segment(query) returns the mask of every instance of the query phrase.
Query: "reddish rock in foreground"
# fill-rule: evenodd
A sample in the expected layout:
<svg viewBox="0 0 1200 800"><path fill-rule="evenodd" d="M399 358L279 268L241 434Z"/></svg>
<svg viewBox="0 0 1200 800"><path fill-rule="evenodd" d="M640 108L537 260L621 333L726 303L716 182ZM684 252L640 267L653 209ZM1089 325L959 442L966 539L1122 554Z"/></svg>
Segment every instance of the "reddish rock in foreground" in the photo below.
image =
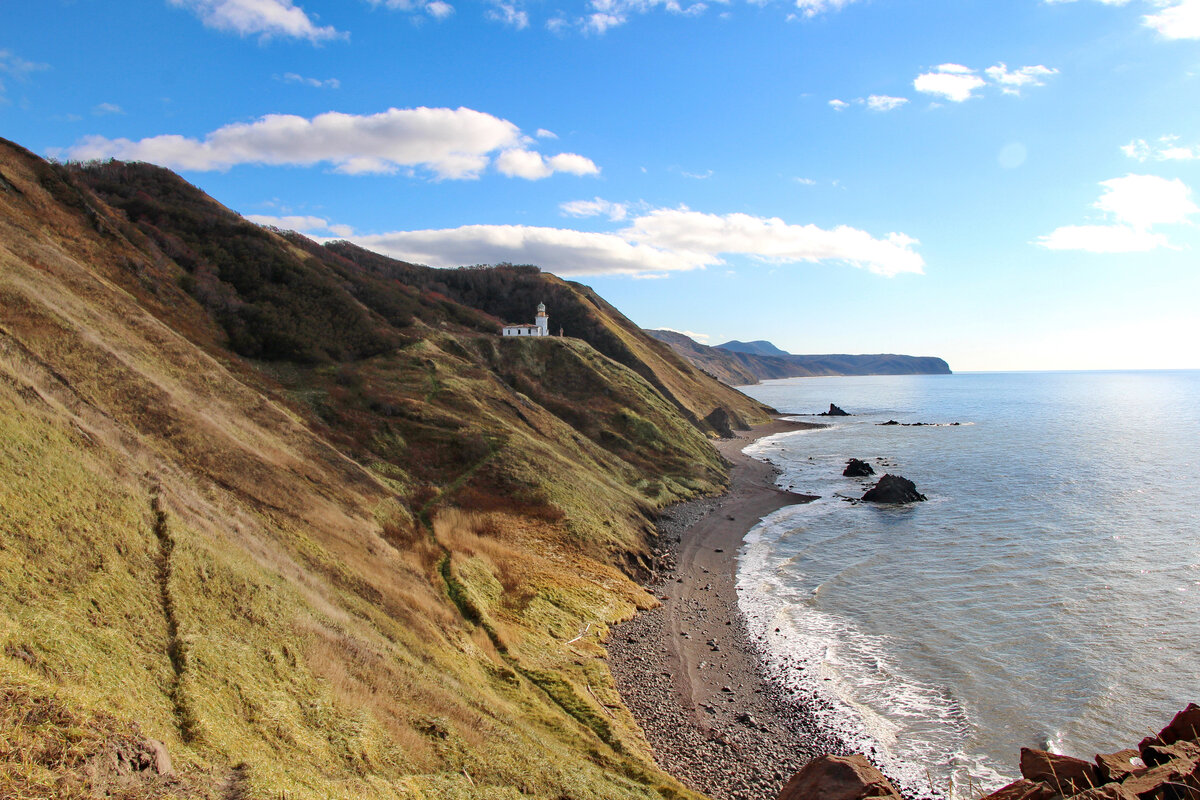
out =
<svg viewBox="0 0 1200 800"><path fill-rule="evenodd" d="M796 773L779 794L778 800L862 800L866 798L887 798L891 800L901 800L901 796L884 775L868 762L863 755L847 756L825 755L812 760L800 772Z"/></svg>
<svg viewBox="0 0 1200 800"><path fill-rule="evenodd" d="M1021 752L1021 771L1024 778L997 791L980 800L1042 800L1054 796L1079 800L1200 800L1200 706L1190 704L1157 735L1144 739L1137 750L1129 749L1110 754L1097 755L1094 764L1071 757L1023 748Z"/></svg>
<svg viewBox="0 0 1200 800"><path fill-rule="evenodd" d="M1102 783L1097 767L1092 763L1068 756L1022 747L1020 758L1020 770L1023 777L1029 780L1044 783L1062 795L1069 796L1098 786Z"/></svg>

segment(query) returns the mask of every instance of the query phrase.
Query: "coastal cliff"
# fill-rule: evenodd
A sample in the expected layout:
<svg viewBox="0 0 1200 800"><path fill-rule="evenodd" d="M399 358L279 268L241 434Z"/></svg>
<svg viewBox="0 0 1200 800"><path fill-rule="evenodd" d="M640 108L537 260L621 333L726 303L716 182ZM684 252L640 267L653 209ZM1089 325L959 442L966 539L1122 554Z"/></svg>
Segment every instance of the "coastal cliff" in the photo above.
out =
<svg viewBox="0 0 1200 800"><path fill-rule="evenodd" d="M781 350L768 342L730 342L714 347L701 344L683 334L665 330L650 330L648 334L671 346L674 350L704 372L731 386L753 385L765 380L795 377L871 375L951 374L948 364L942 358L887 354L855 355L836 354L818 355L794 355Z"/></svg>
<svg viewBox="0 0 1200 800"><path fill-rule="evenodd" d="M708 440L723 430L766 421L769 410L701 373L583 287L528 268L434 270L249 224L167 170L140 164L56 165L0 141L0 510L5 521L0 560L0 737L5 741L0 796L69 797L109 792L128 797L696 797L655 764L649 746L613 687L602 644L610 625L659 602L641 587L658 549L652 520L665 504L723 489L728 468ZM502 318L528 316L540 301L566 336L522 341L498 336Z"/></svg>

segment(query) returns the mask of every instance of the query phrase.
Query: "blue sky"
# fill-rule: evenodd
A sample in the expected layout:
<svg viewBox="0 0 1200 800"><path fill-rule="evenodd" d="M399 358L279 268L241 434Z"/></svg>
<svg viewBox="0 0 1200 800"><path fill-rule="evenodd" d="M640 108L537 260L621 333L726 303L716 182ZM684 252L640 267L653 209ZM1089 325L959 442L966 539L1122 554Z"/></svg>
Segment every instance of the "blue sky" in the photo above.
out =
<svg viewBox="0 0 1200 800"><path fill-rule="evenodd" d="M703 342L765 338L792 352L893 352L943 356L956 369L1200 368L1200 0L725 0L339 0L43 0L0 3L0 135L58 159L119 158L163 163L250 219L329 238L347 238L398 257L439 266L507 261L530 264L591 285L639 324L696 333Z"/></svg>

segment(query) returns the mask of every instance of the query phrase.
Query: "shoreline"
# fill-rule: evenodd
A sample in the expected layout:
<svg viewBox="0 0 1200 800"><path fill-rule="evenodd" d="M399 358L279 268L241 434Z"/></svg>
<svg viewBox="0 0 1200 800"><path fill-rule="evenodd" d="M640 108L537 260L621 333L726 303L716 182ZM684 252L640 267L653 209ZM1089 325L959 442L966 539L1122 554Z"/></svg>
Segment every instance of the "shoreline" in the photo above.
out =
<svg viewBox="0 0 1200 800"><path fill-rule="evenodd" d="M812 501L815 497L776 489L774 466L741 453L748 444L770 435L823 426L777 419L716 443L718 450L731 464L729 489L721 495L673 505L658 518L658 545L667 552L649 586L663 604L615 628L607 641L608 662L621 697L641 726L660 766L686 785L719 800L755 800L776 795L788 779L813 757L825 753L845 753L845 744L819 726L812 712L768 677L739 608L736 588L737 554L747 533L764 517L783 507Z"/></svg>

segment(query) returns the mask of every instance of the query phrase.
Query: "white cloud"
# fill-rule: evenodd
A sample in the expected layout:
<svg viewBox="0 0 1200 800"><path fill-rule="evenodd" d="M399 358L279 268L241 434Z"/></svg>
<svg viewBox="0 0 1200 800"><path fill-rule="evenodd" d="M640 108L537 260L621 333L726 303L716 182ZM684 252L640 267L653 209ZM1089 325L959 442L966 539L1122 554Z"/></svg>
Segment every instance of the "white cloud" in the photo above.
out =
<svg viewBox="0 0 1200 800"><path fill-rule="evenodd" d="M1010 70L1003 62L983 70L986 80L975 69L958 64L948 63L940 65L929 72L920 74L913 82L914 88L918 91L958 103L977 97L976 91L990 84L1000 88L1004 94L1019 95L1023 87L1044 85L1043 78L1058 74L1058 70L1041 65L1025 66Z"/></svg>
<svg viewBox="0 0 1200 800"><path fill-rule="evenodd" d="M887 96L885 95L872 95L867 98L866 102L867 108L873 111L884 112L891 111L900 107L909 102L907 98Z"/></svg>
<svg viewBox="0 0 1200 800"><path fill-rule="evenodd" d="M1146 252L1162 247L1168 247L1169 243L1165 235L1141 230L1125 225L1084 225L1061 227L1049 234L1039 237L1038 244L1050 250L1066 250L1096 253L1117 253Z"/></svg>
<svg viewBox="0 0 1200 800"><path fill-rule="evenodd" d="M1007 94L1018 95L1022 87L1029 86L1044 86L1043 78L1058 74L1058 70L1041 65L1021 67L1011 72L1003 62L1002 62L985 70L986 75L995 84L1001 87L1002 91Z"/></svg>
<svg viewBox="0 0 1200 800"><path fill-rule="evenodd" d="M585 157L574 154L547 156L521 149L527 140L514 123L469 108L422 108L392 109L375 115L351 115L332 111L309 119L292 115L268 115L254 122L229 124L199 140L177 135L164 135L138 140L85 137L65 153L71 160L113 159L147 161L174 169L206 171L227 169L238 164L297 165L333 164L334 170L345 174L392 173L402 168L427 170L439 178L461 179L477 177L491 162L491 153L502 152L496 166L505 174L538 179L558 171L581 175L598 173L596 165Z"/></svg>
<svg viewBox="0 0 1200 800"><path fill-rule="evenodd" d="M275 78L286 83L294 83L309 86L315 88L325 88L338 89L341 85L340 80L336 78L324 79L320 79L305 77L298 74L289 72Z"/></svg>
<svg viewBox="0 0 1200 800"><path fill-rule="evenodd" d="M809 178L797 177L793 179L796 183L807 186L813 186L817 184L816 180Z"/></svg>
<svg viewBox="0 0 1200 800"><path fill-rule="evenodd" d="M917 241L902 234L892 233L880 238L844 225L827 231L814 225L790 225L777 218L763 218L742 214L714 215L682 208L652 210L633 219L625 229L611 233L584 232L568 229L506 225L477 225L441 230L404 231L354 238L355 243L403 260L443 267L482 263L533 263L560 275L619 275L659 277L665 273L725 264L723 256L740 255L774 263L841 262L889 277L903 272L922 273L924 261L913 249ZM577 210L598 212L611 205L600 199L580 202Z"/></svg>
<svg viewBox="0 0 1200 800"><path fill-rule="evenodd" d="M444 267L483 263L533 263L559 275L632 275L648 272L689 270L702 267L709 263L708 257L695 254L676 253L629 241L617 234L584 232L566 229L508 225L472 225L452 229L399 232L353 238L357 244L402 260Z"/></svg>
<svg viewBox="0 0 1200 800"><path fill-rule="evenodd" d="M1143 16L1142 21L1145 26L1155 29L1166 39L1200 39L1200 0L1147 0L1147 4L1163 10ZM1126 5L1131 0L1098 0L1106 5ZM1056 3L1072 2L1076 0L1043 0L1047 3Z"/></svg>
<svg viewBox="0 0 1200 800"><path fill-rule="evenodd" d="M840 261L883 275L894 275L904 272L923 273L923 259L911 248L919 242L903 234L891 233L881 239L845 225L829 230L812 225L791 225L778 218L764 218L738 213L723 215L708 214L681 207L677 209L658 209L636 218L623 234L632 240L685 253L702 253L714 258L718 254L738 254L781 263Z"/></svg>
<svg viewBox="0 0 1200 800"><path fill-rule="evenodd" d="M560 154L548 158L537 152L518 148L504 150L496 160L496 168L503 174L513 177L519 177L531 180L538 180L548 177L556 172L565 172L581 176L599 174L599 169L590 159L576 154Z"/></svg>
<svg viewBox="0 0 1200 800"><path fill-rule="evenodd" d="M434 0L425 6L425 10L432 16L439 20L444 19L453 14L455 10L453 6L441 0Z"/></svg>
<svg viewBox="0 0 1200 800"><path fill-rule="evenodd" d="M291 215L285 216L278 216L249 214L244 216L245 219L256 224L318 235L332 234L339 237L348 237L353 235L354 230L350 225L332 224L326 219L314 216Z"/></svg>
<svg viewBox="0 0 1200 800"><path fill-rule="evenodd" d="M170 4L190 10L202 19L204 25L218 30L245 35L261 34L265 38L276 36L305 39L313 42L344 37L342 33L330 26L320 27L301 8L294 6L291 0L169 0Z"/></svg>
<svg viewBox="0 0 1200 800"><path fill-rule="evenodd" d="M1144 24L1158 31L1160 35L1168 39L1200 39L1200 0L1183 0L1177 4L1168 6L1158 13L1145 16L1143 20Z"/></svg>
<svg viewBox="0 0 1200 800"><path fill-rule="evenodd" d="M625 219L628 214L628 208L626 204L612 202L597 197L592 200L580 200L561 203L560 210L567 215L577 217L607 216L610 220L617 221Z"/></svg>
<svg viewBox="0 0 1200 800"><path fill-rule="evenodd" d="M683 330L679 330L667 327L660 327L656 329L680 334L688 337L700 343L705 344L711 339L711 335L697 332Z"/></svg>
<svg viewBox="0 0 1200 800"><path fill-rule="evenodd" d="M1200 160L1200 144L1194 145L1183 145L1179 143L1180 137L1176 135L1161 136L1153 145L1143 139L1135 139L1120 149L1128 156L1142 162L1152 159L1158 161L1183 161Z"/></svg>
<svg viewBox="0 0 1200 800"><path fill-rule="evenodd" d="M836 111L842 111L849 107L850 103L843 101L839 99L832 99L827 103Z"/></svg>
<svg viewBox="0 0 1200 800"><path fill-rule="evenodd" d="M1104 192L1093 206L1112 217L1116 221L1106 225L1064 226L1038 239L1038 244L1049 249L1060 250L1077 250L1095 253L1114 253L1143 252L1172 245L1164 234L1149 230L1156 225L1185 223L1200 210L1191 199L1191 190L1179 179L1172 180L1150 175L1129 175L1101 182Z"/></svg>
<svg viewBox="0 0 1200 800"><path fill-rule="evenodd" d="M119 105L105 102L97 105L91 110L93 114L98 116L107 115L121 115L125 113L123 109Z"/></svg>
<svg viewBox="0 0 1200 800"><path fill-rule="evenodd" d="M1132 175L1108 180L1099 184L1106 189L1094 207L1112 214L1120 221L1141 229L1156 225L1182 222L1200 210L1191 200L1191 189L1179 179L1171 180L1151 175Z"/></svg>
<svg viewBox="0 0 1200 800"><path fill-rule="evenodd" d="M554 139L555 140L559 138L558 135L551 131L543 128L539 128L536 132L535 136L538 138Z"/></svg>
<svg viewBox="0 0 1200 800"><path fill-rule="evenodd" d="M913 85L916 90L923 93L935 95L954 102L963 102L973 97L975 90L986 85L986 81L979 77L973 70L958 64L943 64L931 72L921 74L914 80Z"/></svg>

